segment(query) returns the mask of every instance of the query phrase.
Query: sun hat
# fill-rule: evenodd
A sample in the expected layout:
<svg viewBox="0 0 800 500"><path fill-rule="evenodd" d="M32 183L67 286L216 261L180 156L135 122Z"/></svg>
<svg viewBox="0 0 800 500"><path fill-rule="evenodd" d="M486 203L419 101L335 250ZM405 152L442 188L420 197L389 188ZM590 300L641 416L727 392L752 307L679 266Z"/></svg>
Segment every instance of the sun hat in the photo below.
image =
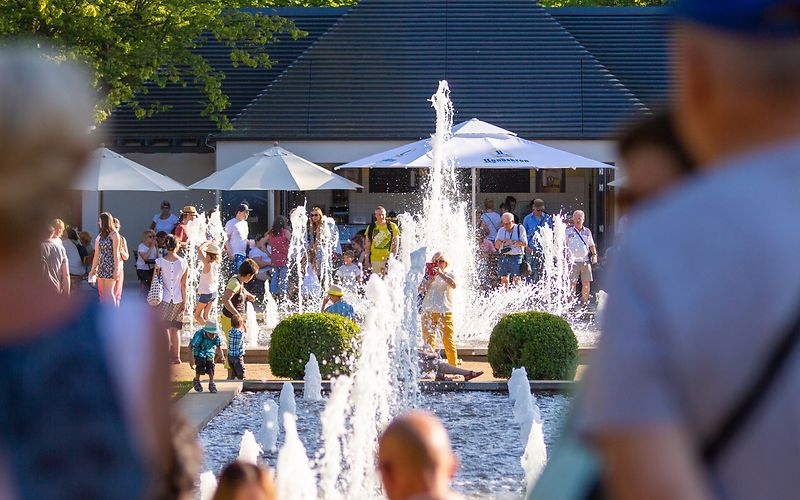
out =
<svg viewBox="0 0 800 500"><path fill-rule="evenodd" d="M195 207L193 206L187 205L182 208L181 213L184 214L188 214L197 215L197 211Z"/></svg>
<svg viewBox="0 0 800 500"><path fill-rule="evenodd" d="M206 253L215 254L220 254L220 249L217 245L213 244L209 244L206 248Z"/></svg>
<svg viewBox="0 0 800 500"><path fill-rule="evenodd" d="M208 320L205 324L203 328L204 331L209 333L218 334L222 333L222 331L219 325L216 321Z"/></svg>
<svg viewBox="0 0 800 500"><path fill-rule="evenodd" d="M343 296L343 289L342 287L338 285L333 284L329 286L328 294L334 296L339 296L339 297Z"/></svg>

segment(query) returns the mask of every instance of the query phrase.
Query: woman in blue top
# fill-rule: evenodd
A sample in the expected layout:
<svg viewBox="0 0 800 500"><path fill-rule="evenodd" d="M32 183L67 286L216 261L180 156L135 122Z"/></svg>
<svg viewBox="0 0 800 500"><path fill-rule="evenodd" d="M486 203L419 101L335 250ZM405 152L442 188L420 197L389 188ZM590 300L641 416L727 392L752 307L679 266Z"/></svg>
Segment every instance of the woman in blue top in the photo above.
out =
<svg viewBox="0 0 800 500"><path fill-rule="evenodd" d="M156 350L155 332L144 305L129 304L119 309L101 305L90 297L71 298L57 293L45 283L38 253L39 235L59 207L67 206L70 195L66 188L74 183L96 146L87 131L94 118L91 91L82 74L63 61L59 64L38 54L5 49L0 52L0 190L0 227L5 228L0 237L0 282L5 284L0 295L0 364L8 371L0 385L0 499L66 499L93 498L138 499L165 495L163 476L169 466L168 373L162 350Z"/></svg>

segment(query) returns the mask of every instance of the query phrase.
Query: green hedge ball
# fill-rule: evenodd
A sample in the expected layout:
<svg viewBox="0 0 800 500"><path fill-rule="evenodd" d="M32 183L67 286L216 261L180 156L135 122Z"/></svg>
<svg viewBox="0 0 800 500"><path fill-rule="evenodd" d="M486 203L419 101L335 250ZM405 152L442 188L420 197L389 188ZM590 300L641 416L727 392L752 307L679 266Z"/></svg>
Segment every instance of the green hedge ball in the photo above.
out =
<svg viewBox="0 0 800 500"><path fill-rule="evenodd" d="M303 379L305 365L308 361L311 353L315 354L318 361L322 378L327 379L343 374L350 374L353 356L358 352L360 333L358 326L352 321L341 316L327 313L305 313L291 316L280 322L272 332L269 353L269 362L272 373L277 376L298 379Z"/></svg>
<svg viewBox="0 0 800 500"><path fill-rule="evenodd" d="M493 329L489 342L487 356L495 377L502 378L509 378L513 368L525 367L530 380L573 380L578 364L578 342L568 322L560 316L538 311L530 311L510 314L502 318Z"/></svg>

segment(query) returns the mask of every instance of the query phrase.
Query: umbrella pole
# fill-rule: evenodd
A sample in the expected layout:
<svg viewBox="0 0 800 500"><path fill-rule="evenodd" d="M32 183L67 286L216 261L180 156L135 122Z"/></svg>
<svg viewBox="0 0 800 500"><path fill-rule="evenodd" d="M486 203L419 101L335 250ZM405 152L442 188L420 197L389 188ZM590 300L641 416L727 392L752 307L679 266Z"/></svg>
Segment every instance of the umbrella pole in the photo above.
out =
<svg viewBox="0 0 800 500"><path fill-rule="evenodd" d="M104 210L103 211L104 205L104 191L99 191L99 211L101 214Z"/></svg>
<svg viewBox="0 0 800 500"><path fill-rule="evenodd" d="M473 167L471 170L471 218L473 230L476 228L476 171L477 169Z"/></svg>

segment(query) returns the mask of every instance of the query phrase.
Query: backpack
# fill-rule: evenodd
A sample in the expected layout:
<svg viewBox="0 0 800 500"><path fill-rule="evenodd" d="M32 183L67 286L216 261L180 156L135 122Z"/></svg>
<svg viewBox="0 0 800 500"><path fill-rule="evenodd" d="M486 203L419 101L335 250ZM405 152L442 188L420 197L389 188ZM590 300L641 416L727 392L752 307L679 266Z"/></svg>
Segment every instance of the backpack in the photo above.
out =
<svg viewBox="0 0 800 500"><path fill-rule="evenodd" d="M366 235L371 243L373 239L372 236L376 228L376 222L371 222L366 231ZM386 225L390 234L390 238L393 239L394 235L393 227L393 223L387 220Z"/></svg>

